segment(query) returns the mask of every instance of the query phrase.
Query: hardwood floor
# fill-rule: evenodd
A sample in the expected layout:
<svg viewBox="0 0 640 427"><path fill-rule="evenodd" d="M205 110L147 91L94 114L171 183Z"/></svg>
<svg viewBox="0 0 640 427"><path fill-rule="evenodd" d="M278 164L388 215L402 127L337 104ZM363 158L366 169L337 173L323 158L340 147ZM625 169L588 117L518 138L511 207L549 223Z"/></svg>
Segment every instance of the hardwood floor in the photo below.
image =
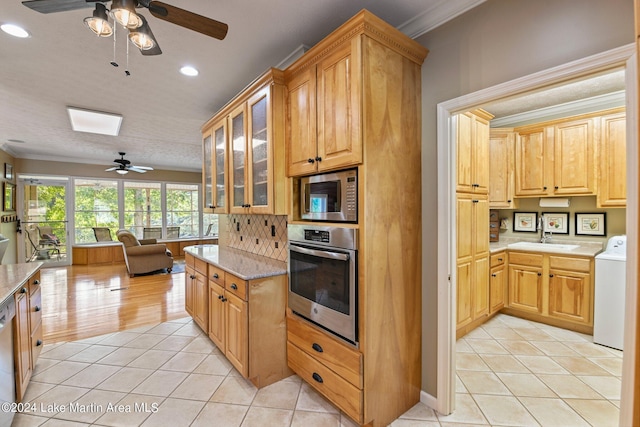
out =
<svg viewBox="0 0 640 427"><path fill-rule="evenodd" d="M44 343L76 340L175 319L187 316L184 306L185 296L185 280L184 273L158 273L130 278L124 264L94 266L78 265L63 267L45 268L41 269L42 315Z"/></svg>

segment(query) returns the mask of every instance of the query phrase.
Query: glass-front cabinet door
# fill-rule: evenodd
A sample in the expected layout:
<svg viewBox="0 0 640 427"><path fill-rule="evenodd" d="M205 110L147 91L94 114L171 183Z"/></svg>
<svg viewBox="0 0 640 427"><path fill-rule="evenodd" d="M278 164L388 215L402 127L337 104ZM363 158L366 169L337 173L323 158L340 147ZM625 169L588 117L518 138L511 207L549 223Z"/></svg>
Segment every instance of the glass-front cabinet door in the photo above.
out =
<svg viewBox="0 0 640 427"><path fill-rule="evenodd" d="M226 177L228 173L227 150L227 119L226 117L213 126L213 144L212 176L213 180L212 189L212 197L215 213L228 213L228 209L226 185Z"/></svg>
<svg viewBox="0 0 640 427"><path fill-rule="evenodd" d="M213 182L212 169L213 164L212 151L212 136L210 130L207 130L203 135L203 194L203 206L204 212L213 212L213 197L212 186Z"/></svg>
<svg viewBox="0 0 640 427"><path fill-rule="evenodd" d="M271 205L271 190L270 185L272 177L273 169L270 165L270 144L268 128L269 110L269 91L267 87L255 94L248 102L249 121L248 121L250 138L248 151L250 168L249 175L250 190L248 199L253 212L258 213L268 213Z"/></svg>
<svg viewBox="0 0 640 427"><path fill-rule="evenodd" d="M247 203L245 200L247 179L246 174L246 157L247 152L246 123L246 104L243 103L231 113L230 122L231 150L230 169L230 195L231 213L246 213Z"/></svg>

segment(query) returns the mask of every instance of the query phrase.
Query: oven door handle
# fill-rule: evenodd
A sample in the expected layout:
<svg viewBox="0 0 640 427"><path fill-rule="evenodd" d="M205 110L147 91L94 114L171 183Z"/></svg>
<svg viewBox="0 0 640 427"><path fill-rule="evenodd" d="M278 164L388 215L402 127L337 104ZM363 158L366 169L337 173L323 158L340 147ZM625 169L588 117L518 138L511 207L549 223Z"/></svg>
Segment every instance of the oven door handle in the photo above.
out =
<svg viewBox="0 0 640 427"><path fill-rule="evenodd" d="M344 261L348 261L350 259L349 254L330 252L322 250L318 250L307 248L302 247L291 244L289 246L289 250L299 253L320 257L324 258Z"/></svg>

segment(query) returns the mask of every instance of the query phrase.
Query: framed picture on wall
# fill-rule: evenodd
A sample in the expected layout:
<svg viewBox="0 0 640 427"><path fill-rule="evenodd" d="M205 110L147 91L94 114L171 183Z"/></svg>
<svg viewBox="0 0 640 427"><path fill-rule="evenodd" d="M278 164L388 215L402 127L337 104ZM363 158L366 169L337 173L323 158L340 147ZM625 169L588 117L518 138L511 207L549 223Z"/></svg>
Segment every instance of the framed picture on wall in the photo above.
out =
<svg viewBox="0 0 640 427"><path fill-rule="evenodd" d="M606 236L606 213L576 213L575 215L576 227L575 234L579 235Z"/></svg>
<svg viewBox="0 0 640 427"><path fill-rule="evenodd" d="M5 179L9 180L13 180L13 169L11 164L7 163L5 163L4 166L4 175Z"/></svg>
<svg viewBox="0 0 640 427"><path fill-rule="evenodd" d="M544 219L543 224L543 228L544 232L550 232L554 234L569 234L569 213L565 212L547 212L541 214Z"/></svg>
<svg viewBox="0 0 640 427"><path fill-rule="evenodd" d="M3 186L4 199L3 208L4 211L15 211L15 185L11 183L5 182L4 181Z"/></svg>
<svg viewBox="0 0 640 427"><path fill-rule="evenodd" d="M536 232L537 224L537 212L514 212L513 229L514 232Z"/></svg>

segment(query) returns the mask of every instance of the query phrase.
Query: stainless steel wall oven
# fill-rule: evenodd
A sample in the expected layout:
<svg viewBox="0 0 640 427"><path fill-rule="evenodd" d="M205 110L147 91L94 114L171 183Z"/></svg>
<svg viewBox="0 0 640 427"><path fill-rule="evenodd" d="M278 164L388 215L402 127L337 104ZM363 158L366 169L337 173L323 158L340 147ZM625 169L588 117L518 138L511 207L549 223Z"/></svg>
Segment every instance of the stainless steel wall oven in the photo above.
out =
<svg viewBox="0 0 640 427"><path fill-rule="evenodd" d="M289 280L288 303L290 309L297 314L317 324L331 332L354 344L358 343L357 315L357 230L352 228L312 225L290 224L288 228L289 244Z"/></svg>

